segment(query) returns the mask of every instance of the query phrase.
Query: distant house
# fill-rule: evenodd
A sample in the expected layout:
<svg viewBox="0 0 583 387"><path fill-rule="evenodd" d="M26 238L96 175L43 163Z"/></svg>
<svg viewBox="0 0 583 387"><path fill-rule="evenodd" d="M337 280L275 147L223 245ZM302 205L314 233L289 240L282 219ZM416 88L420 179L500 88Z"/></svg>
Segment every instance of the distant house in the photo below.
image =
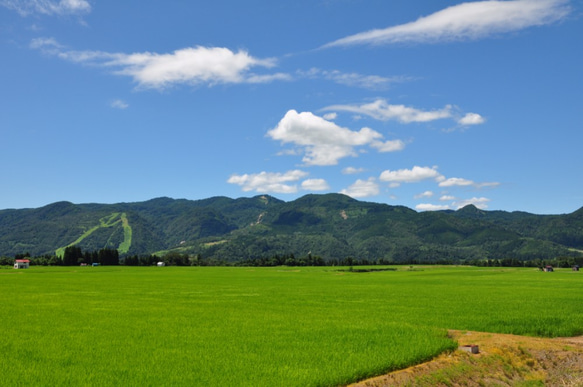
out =
<svg viewBox="0 0 583 387"><path fill-rule="evenodd" d="M16 261L15 259L14 269L28 269L29 267L30 261L27 259L17 259Z"/></svg>
<svg viewBox="0 0 583 387"><path fill-rule="evenodd" d="M165 262L157 262L157 266L160 267L161 267L165 266Z"/></svg>
<svg viewBox="0 0 583 387"><path fill-rule="evenodd" d="M578 265L574 265L572 268L573 271L579 271L579 266Z"/></svg>
<svg viewBox="0 0 583 387"><path fill-rule="evenodd" d="M544 271L547 272L553 272L554 270L552 266L548 265L546 267L545 265Z"/></svg>

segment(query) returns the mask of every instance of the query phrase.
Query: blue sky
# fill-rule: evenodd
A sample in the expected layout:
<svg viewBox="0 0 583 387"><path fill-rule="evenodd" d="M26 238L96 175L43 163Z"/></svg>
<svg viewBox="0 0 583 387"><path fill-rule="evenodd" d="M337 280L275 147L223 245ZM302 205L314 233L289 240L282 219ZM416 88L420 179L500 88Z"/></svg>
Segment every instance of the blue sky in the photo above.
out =
<svg viewBox="0 0 583 387"><path fill-rule="evenodd" d="M0 208L35 208L57 201L110 203L142 201L162 196L200 200L211 196L248 197L266 193L287 201L309 193L341 192L361 200L403 205L420 211L459 208L471 202L480 208L548 214L571 212L583 206L582 156L583 70L582 0L510 0L506 1L376 0L215 1L206 3L187 1L0 0L0 182Z"/></svg>

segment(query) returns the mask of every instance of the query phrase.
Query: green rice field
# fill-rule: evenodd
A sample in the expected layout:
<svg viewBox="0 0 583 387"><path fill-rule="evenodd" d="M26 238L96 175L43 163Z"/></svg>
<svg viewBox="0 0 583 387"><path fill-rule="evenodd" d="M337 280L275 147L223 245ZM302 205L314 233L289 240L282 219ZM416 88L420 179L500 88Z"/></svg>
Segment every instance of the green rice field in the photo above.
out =
<svg viewBox="0 0 583 387"><path fill-rule="evenodd" d="M4 386L338 386L428 360L438 354L458 347L447 336L447 329L471 330L544 336L571 336L583 334L583 308L581 304L583 274L565 269L546 274L535 269L451 267L399 267L395 270L359 273L330 268L160 267L33 267L27 270L0 269L0 321L4 335L0 343L0 373Z"/></svg>

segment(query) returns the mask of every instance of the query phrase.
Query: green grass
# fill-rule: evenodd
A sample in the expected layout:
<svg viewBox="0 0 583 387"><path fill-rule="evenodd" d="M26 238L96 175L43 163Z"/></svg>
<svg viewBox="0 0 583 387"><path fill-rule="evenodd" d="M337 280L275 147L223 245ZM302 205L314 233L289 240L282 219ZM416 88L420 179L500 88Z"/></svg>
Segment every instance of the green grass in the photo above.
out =
<svg viewBox="0 0 583 387"><path fill-rule="evenodd" d="M0 373L6 386L29 385L98 385L311 386L337 386L426 360L439 353L457 346L445 336L448 328L549 336L583 335L583 310L580 306L581 275L569 270L544 273L529 269L432 268L364 273L340 272L327 268L96 267L34 267L28 270L0 269L0 323L4 328L4 336L0 343Z"/></svg>

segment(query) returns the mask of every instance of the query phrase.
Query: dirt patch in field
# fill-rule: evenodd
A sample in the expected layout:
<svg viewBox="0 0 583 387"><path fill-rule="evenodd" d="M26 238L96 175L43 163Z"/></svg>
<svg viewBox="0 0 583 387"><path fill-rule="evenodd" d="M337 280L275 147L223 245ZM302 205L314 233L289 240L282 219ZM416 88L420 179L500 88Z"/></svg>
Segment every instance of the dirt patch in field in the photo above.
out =
<svg viewBox="0 0 583 387"><path fill-rule="evenodd" d="M370 379L351 385L351 387L419 386L446 386L450 387L469 386L583 386L583 337L547 339L512 335L451 330L448 334L461 345L478 345L479 353L473 354L460 350L440 355L432 361L385 375Z"/></svg>

